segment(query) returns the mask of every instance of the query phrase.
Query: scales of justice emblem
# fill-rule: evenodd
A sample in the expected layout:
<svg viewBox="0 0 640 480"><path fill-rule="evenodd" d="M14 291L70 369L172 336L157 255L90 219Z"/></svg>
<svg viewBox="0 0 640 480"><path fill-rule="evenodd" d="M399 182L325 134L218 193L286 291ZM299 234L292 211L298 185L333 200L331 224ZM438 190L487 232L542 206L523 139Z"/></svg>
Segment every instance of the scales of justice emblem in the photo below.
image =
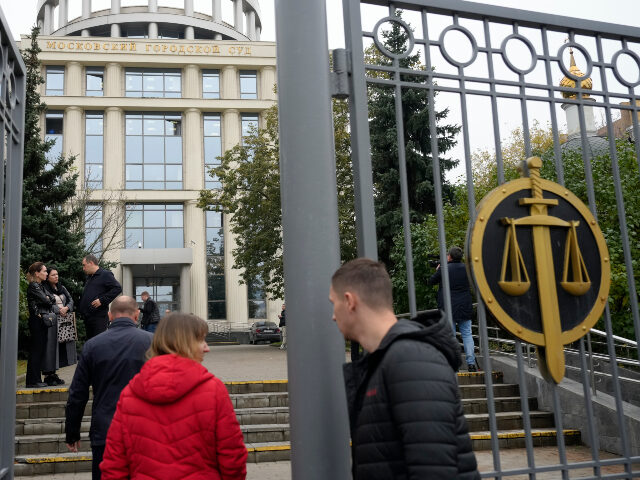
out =
<svg viewBox="0 0 640 480"><path fill-rule="evenodd" d="M574 342L586 334L601 316L607 302L610 283L610 267L608 250L602 233L594 217L581 200L562 185L540 178L541 158L529 157L522 168L528 175L501 185L488 194L478 206L476 220L469 228L467 243L468 266L485 305L501 326L519 339L537 346L540 371L547 380L559 383L564 376L565 368L564 345Z"/></svg>

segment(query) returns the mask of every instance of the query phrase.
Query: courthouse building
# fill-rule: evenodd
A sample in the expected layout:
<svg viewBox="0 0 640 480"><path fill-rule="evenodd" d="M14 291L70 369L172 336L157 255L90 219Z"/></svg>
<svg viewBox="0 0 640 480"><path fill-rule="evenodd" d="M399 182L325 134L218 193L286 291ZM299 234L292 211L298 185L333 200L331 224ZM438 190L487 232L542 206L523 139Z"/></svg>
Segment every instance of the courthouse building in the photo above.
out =
<svg viewBox="0 0 640 480"><path fill-rule="evenodd" d="M221 187L207 172L221 153L239 143L253 125L262 123L264 111L275 104L275 43L260 41L261 19L258 0L209 0L209 13L194 11L194 0L185 0L181 8L163 6L156 0L144 0L144 5L131 6L132 0L110 0L109 8L96 9L90 0L39 0L37 21L41 29L40 43L44 82L41 94L49 109L41 121L46 138L57 140L50 156L74 155L79 178L78 188L88 199L85 217L88 246L97 253L119 264L113 271L123 286L123 293L138 297L146 289L158 302L162 313L167 309L194 313L207 319L245 325L256 319L275 319L281 305L267 301L258 281L241 286L239 271L232 268L234 240L226 214L199 209L196 203L201 189ZM81 16L69 19L70 1L81 2ZM222 19L222 1L232 8L233 24Z"/></svg>

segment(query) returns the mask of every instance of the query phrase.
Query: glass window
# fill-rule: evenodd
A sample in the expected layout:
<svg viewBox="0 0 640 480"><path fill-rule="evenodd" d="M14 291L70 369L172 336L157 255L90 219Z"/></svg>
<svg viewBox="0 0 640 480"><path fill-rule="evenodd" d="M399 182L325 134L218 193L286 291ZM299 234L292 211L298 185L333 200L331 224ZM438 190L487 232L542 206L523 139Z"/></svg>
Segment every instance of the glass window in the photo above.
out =
<svg viewBox="0 0 640 480"><path fill-rule="evenodd" d="M86 96L103 96L103 88L104 72L102 67L86 67Z"/></svg>
<svg viewBox="0 0 640 480"><path fill-rule="evenodd" d="M183 206L179 204L126 204L125 232L126 248L184 248L183 231Z"/></svg>
<svg viewBox="0 0 640 480"><path fill-rule="evenodd" d="M206 242L207 264L208 308L208 319L226 319L226 302L224 268L224 247L223 218L221 212L213 211L206 211Z"/></svg>
<svg viewBox="0 0 640 480"><path fill-rule="evenodd" d="M100 111L99 113L87 113L85 120L85 186L89 189L103 189L103 183L103 115Z"/></svg>
<svg viewBox="0 0 640 480"><path fill-rule="evenodd" d="M264 291L264 284L261 278L259 277L248 283L247 287L248 295L248 300L249 318L254 319L266 319L266 297Z"/></svg>
<svg viewBox="0 0 640 480"><path fill-rule="evenodd" d="M241 133L242 137L246 137L246 136L250 135L253 128L258 128L258 114L246 113L248 114L242 114L241 121Z"/></svg>
<svg viewBox="0 0 640 480"><path fill-rule="evenodd" d="M182 120L180 114L167 113L163 114L147 113L141 114L133 113L126 115L125 163L126 189L167 190L182 189L182 133L181 124Z"/></svg>
<svg viewBox="0 0 640 480"><path fill-rule="evenodd" d="M240 70L240 99L257 99L257 72L254 70Z"/></svg>
<svg viewBox="0 0 640 480"><path fill-rule="evenodd" d="M50 111L45 114L45 140L52 143L49 150L45 155L48 163L46 169L50 169L52 164L56 162L62 154L63 138L63 123L64 117L63 112Z"/></svg>
<svg viewBox="0 0 640 480"><path fill-rule="evenodd" d="M127 68L125 72L125 96L130 97L165 98L181 98L181 71L178 69L143 69Z"/></svg>
<svg viewBox="0 0 640 480"><path fill-rule="evenodd" d="M220 98L220 77L219 70L202 70L202 98L216 99Z"/></svg>
<svg viewBox="0 0 640 480"><path fill-rule="evenodd" d="M84 217L85 225L85 247L86 251L99 257L102 252L102 243L103 217L102 204L88 204L85 208L85 213Z"/></svg>
<svg viewBox="0 0 640 480"><path fill-rule="evenodd" d="M64 95L64 74L65 70L64 66L46 66L46 89L45 94L51 96L60 96Z"/></svg>
<svg viewBox="0 0 640 480"><path fill-rule="evenodd" d="M204 117L204 157L205 179L205 188L210 189L217 189L221 188L221 184L216 176L209 173L210 168L221 164L219 158L222 154L221 147L221 119L219 114L206 114Z"/></svg>

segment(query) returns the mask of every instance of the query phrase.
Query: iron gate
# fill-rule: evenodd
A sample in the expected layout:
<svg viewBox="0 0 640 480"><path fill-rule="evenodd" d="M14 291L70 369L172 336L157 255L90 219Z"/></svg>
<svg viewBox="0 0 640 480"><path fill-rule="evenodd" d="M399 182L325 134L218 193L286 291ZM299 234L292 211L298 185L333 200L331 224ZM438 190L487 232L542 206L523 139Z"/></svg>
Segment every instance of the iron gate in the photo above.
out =
<svg viewBox="0 0 640 480"><path fill-rule="evenodd" d="M343 452L345 416L339 402L331 401L329 409L311 393L323 388L342 395L341 374L335 359L335 333L324 327L331 311L324 298L331 274L339 262L329 94L349 97L356 201L355 211L359 255L377 259L375 216L367 90L372 86L386 87L394 91L398 158L410 314L417 312L409 212L407 172L401 93L409 88L428 92L429 132L436 132L436 94L453 97L461 127L460 142L470 220L474 219L478 200L474 193L470 123L480 117L490 127L498 184L506 182L501 141L505 133L501 118L503 100L516 103L526 158L532 155L530 131L534 117L543 105L553 136L553 164L558 183L565 185L558 107L563 104L573 109L578 127L574 141L582 151L586 195L591 212L597 216L592 160L598 153L592 147L590 109L597 108L603 113L605 151L609 154L632 327L636 341L640 342L640 320L634 270L614 127L615 111L631 118L629 132L634 142L636 162L640 170L640 29L454 0L421 0L390 2L379 0L343 0L346 50L335 56L333 78L325 72L326 14L324 2L276 1L282 185L285 276L285 290L292 317L302 319L290 326L289 381L291 404L292 465L294 478L347 478ZM557 434L558 462L553 465L535 465L522 342L514 341L528 466L514 470L502 467L491 374L486 376L493 468L481 476L499 478L555 472L564 479L576 468L592 470L591 478L630 478L639 476L637 443L625 420L609 306L604 314L608 353L612 367L614 416L619 437L619 458L602 460L583 338L577 344L584 405L574 405L586 416L586 442L591 448L591 461L577 463L568 461L563 436L563 413L557 385L548 383ZM439 144L432 140L431 151L440 261L446 265L447 239L445 235ZM388 51L380 37L384 25L398 25L406 32L408 47L404 52ZM477 307L483 371L492 372L486 310L481 301ZM419 51L424 68L412 69L401 66L401 59ZM366 64L365 49L375 48L388 59L384 64ZM576 50L585 76L578 74L566 60ZM474 97L486 98L487 109L470 112L469 104ZM443 269L446 311L452 311L447 269ZM625 472L607 475L603 466L620 465ZM410 26L395 14L401 10L417 21ZM594 76L596 88L590 89L582 81ZM317 361L323 364L321 379L314 376ZM573 80L573 84L559 85L560 76ZM320 334L312 340L305 339L311 330ZM459 50L466 43L466 58L461 58ZM309 431L318 441L308 445ZM440 27L432 32L433 18ZM326 458L337 460L328 468ZM623 69L630 65L636 76Z"/></svg>
<svg viewBox="0 0 640 480"><path fill-rule="evenodd" d="M22 58L13 40L12 35L3 13L0 8L0 131L2 135L0 142L0 198L2 202L0 210L0 223L2 227L2 258L0 265L2 320L0 354L0 407L2 411L0 418L0 478L13 478L16 389L16 368L18 336L18 310L22 189L23 147L25 112L25 89L26 71Z"/></svg>

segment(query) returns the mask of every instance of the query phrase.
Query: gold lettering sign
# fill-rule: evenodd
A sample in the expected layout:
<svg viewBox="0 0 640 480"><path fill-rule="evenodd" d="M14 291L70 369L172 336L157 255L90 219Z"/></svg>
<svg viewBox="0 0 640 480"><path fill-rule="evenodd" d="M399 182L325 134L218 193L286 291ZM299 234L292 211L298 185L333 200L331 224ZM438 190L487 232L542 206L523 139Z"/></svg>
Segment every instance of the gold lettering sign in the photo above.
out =
<svg viewBox="0 0 640 480"><path fill-rule="evenodd" d="M42 51L62 51L95 52L104 53L108 52L127 53L133 52L138 53L153 54L186 55L209 55L252 56L251 46L239 45L226 45L222 46L217 44L189 44L126 42L104 42L68 40L46 40L45 44L41 45Z"/></svg>

